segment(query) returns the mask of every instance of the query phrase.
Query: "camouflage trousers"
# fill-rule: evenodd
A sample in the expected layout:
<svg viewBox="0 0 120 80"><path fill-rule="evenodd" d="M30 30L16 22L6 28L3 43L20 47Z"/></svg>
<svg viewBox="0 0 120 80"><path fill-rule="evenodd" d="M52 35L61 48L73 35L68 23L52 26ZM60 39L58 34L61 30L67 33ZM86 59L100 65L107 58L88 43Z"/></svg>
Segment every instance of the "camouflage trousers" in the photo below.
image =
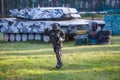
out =
<svg viewBox="0 0 120 80"><path fill-rule="evenodd" d="M57 63L58 64L62 64L62 58L61 60L62 55L61 50L61 44L56 44L58 45L53 45L53 48L56 55Z"/></svg>

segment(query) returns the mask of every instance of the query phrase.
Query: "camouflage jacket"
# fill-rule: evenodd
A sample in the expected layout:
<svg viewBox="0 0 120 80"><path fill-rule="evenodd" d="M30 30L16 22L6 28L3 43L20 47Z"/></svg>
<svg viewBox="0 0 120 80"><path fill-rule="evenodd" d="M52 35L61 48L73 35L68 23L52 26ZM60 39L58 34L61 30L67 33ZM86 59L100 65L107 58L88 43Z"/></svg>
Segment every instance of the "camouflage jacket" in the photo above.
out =
<svg viewBox="0 0 120 80"><path fill-rule="evenodd" d="M55 30L50 30L49 32L50 40L53 44L54 45L61 44L63 38L64 39L65 39L65 35L63 31L59 29Z"/></svg>

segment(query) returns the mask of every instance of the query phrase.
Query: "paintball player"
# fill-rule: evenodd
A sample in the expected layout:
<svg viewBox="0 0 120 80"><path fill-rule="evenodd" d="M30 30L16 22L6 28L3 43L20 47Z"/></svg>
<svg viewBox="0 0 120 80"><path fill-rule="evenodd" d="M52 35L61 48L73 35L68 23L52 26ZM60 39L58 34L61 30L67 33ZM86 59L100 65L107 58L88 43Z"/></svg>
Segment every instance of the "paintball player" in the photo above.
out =
<svg viewBox="0 0 120 80"><path fill-rule="evenodd" d="M63 64L62 61L61 57L62 57L61 49L62 47L62 41L64 41L65 37L65 35L63 31L58 28L59 26L59 24L58 23L54 23L52 26L52 31L51 29L49 34L50 36L50 41L52 42L54 51L56 55L57 63L56 67L57 69L61 68Z"/></svg>

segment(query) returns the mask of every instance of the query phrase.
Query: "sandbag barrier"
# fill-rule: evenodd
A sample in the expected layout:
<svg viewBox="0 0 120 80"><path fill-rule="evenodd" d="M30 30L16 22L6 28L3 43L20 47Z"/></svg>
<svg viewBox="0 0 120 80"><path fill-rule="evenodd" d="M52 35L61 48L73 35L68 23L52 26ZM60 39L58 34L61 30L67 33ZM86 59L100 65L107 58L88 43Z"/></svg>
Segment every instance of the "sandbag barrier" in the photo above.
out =
<svg viewBox="0 0 120 80"><path fill-rule="evenodd" d="M110 41L112 32L110 31L108 31L104 30L106 31L101 31L93 35L91 33L88 37L90 45L91 44L110 44L111 42Z"/></svg>
<svg viewBox="0 0 120 80"><path fill-rule="evenodd" d="M98 42L101 44L110 44L111 42L110 41L112 32L110 31L101 31L97 34L98 36Z"/></svg>
<svg viewBox="0 0 120 80"><path fill-rule="evenodd" d="M87 34L86 32L86 34L82 32L83 33L78 32L81 34L77 34L75 37L75 45L86 44L93 44L91 45L98 44L110 44L111 42L110 41L112 33L113 32L109 31L105 30L106 31L103 30L98 32L94 31L90 33L92 34Z"/></svg>
<svg viewBox="0 0 120 80"><path fill-rule="evenodd" d="M78 34L80 35L76 35L75 40L75 45L86 44L87 42L87 38L88 40L87 35L88 34Z"/></svg>
<svg viewBox="0 0 120 80"><path fill-rule="evenodd" d="M77 31L76 32L75 41L75 45L86 44L87 42L88 37L87 32L87 30L79 30Z"/></svg>
<svg viewBox="0 0 120 80"><path fill-rule="evenodd" d="M89 34L88 39L89 44L97 44L98 42L98 35L96 34Z"/></svg>

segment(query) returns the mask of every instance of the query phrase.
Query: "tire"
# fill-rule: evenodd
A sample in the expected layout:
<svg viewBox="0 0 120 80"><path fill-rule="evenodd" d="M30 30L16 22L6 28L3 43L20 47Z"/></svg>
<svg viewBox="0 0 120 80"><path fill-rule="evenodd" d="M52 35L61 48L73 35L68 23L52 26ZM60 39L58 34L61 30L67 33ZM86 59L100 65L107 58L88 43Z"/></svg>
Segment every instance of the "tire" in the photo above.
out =
<svg viewBox="0 0 120 80"><path fill-rule="evenodd" d="M15 41L15 33L10 33L10 41Z"/></svg>
<svg viewBox="0 0 120 80"><path fill-rule="evenodd" d="M22 41L27 41L28 40L27 37L28 39L27 35L28 34L23 33L21 37Z"/></svg>
<svg viewBox="0 0 120 80"><path fill-rule="evenodd" d="M9 41L9 37L10 37L8 33L4 33L3 36L4 41L8 42Z"/></svg>
<svg viewBox="0 0 120 80"><path fill-rule="evenodd" d="M50 40L49 36L44 35L43 38L44 43L45 42L49 42Z"/></svg>
<svg viewBox="0 0 120 80"><path fill-rule="evenodd" d="M41 40L41 34L37 33L35 35L35 40Z"/></svg>
<svg viewBox="0 0 120 80"><path fill-rule="evenodd" d="M21 41L21 34L17 33L15 36L16 41Z"/></svg>
<svg viewBox="0 0 120 80"><path fill-rule="evenodd" d="M28 40L35 40L35 38L33 37L35 37L33 33L29 33L31 34L28 34Z"/></svg>

